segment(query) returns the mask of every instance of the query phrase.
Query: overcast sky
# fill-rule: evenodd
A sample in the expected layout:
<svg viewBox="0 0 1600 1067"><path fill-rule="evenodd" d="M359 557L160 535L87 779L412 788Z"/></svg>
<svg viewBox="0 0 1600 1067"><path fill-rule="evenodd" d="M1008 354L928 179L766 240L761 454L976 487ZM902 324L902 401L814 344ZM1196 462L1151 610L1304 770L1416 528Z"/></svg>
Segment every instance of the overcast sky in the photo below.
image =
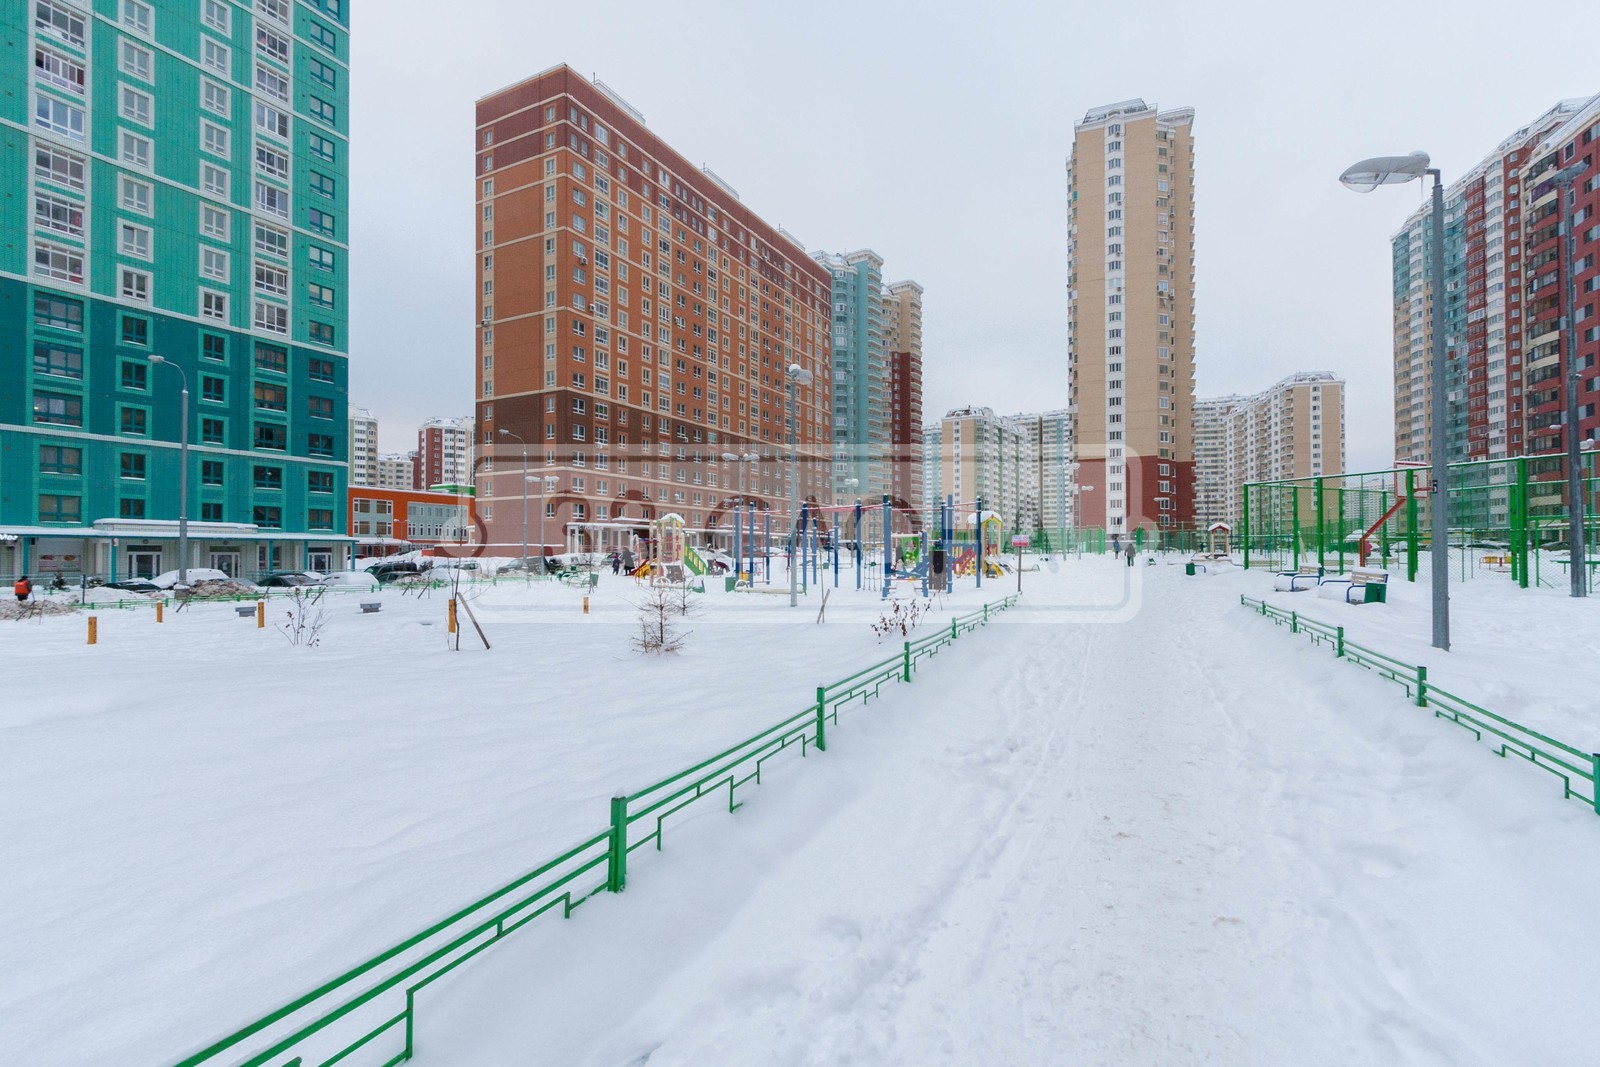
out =
<svg viewBox="0 0 1600 1067"><path fill-rule="evenodd" d="M1581 65L1533 61L1503 3L1032 3L874 2L778 4L758 0L590 4L519 0L469 0L444 13L436 0L364 0L352 5L352 404L374 411L385 451L415 447L415 425L429 416L470 413L473 383L472 137L475 99L563 61L609 84L645 115L652 131L738 188L746 205L818 250L876 249L889 279L913 278L925 286L925 415L973 402L1007 413L1066 405L1066 180L1073 125L1090 107L1138 96L1162 108L1195 107L1197 207L1197 387L1200 395L1255 391L1296 370L1331 370L1349 378L1348 449L1351 470L1387 466L1393 454L1388 237L1424 196L1420 183L1360 196L1342 189L1336 175L1358 157L1427 149L1449 180L1557 100L1600 91Z"/></svg>

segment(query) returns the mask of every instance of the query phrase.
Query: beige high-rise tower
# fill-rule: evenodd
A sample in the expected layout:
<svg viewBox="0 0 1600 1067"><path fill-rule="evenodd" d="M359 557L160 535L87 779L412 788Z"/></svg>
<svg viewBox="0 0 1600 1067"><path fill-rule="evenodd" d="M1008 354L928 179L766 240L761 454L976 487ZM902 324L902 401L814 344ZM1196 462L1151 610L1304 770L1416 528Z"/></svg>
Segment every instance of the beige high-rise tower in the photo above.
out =
<svg viewBox="0 0 1600 1067"><path fill-rule="evenodd" d="M1068 168L1071 202L1069 257L1069 375L1082 524L1116 533L1191 528L1194 521L1193 418L1194 374L1194 213L1192 109L1161 111L1136 99L1091 110L1076 127Z"/></svg>

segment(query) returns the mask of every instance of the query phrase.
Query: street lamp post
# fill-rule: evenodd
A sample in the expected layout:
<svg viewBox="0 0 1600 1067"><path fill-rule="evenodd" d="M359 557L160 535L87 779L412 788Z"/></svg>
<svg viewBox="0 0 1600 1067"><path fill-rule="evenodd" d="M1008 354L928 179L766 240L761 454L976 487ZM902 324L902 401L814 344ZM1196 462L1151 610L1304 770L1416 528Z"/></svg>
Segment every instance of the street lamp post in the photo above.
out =
<svg viewBox="0 0 1600 1067"><path fill-rule="evenodd" d="M182 368L159 355L150 355L149 363L172 367L180 374L182 383L181 404L178 540L179 566L178 586L187 586L188 539L188 499L187 490L189 459L188 455L189 393L186 374Z"/></svg>
<svg viewBox="0 0 1600 1067"><path fill-rule="evenodd" d="M528 565L526 561L528 557L528 526L527 519L528 493L527 489L528 475L526 443L520 436L506 429L499 429L497 434L515 439L521 447L522 473L523 477L522 494L522 523L521 534L523 567L526 573Z"/></svg>
<svg viewBox="0 0 1600 1067"><path fill-rule="evenodd" d="M546 513L545 494L558 479L553 476L532 477L524 475L524 496L526 492L526 485L530 483L537 483L539 487L539 530L541 569L542 571L544 563L545 531L545 519Z"/></svg>
<svg viewBox="0 0 1600 1067"><path fill-rule="evenodd" d="M1570 574L1570 596L1581 598L1587 596L1587 551L1584 519L1581 445L1579 439L1579 391L1580 379L1576 323L1576 290L1573 266L1575 251L1575 179L1588 165L1580 160L1556 172L1553 177L1559 198L1562 272L1561 340L1567 365L1565 388L1565 442L1568 482Z"/></svg>
<svg viewBox="0 0 1600 1067"><path fill-rule="evenodd" d="M724 463L737 464L739 473L738 484L739 497L733 510L734 526L734 535L731 547L735 563L735 578L737 579L742 569L742 538L743 530L742 511L744 504L744 471L741 456L731 452L724 452L720 455Z"/></svg>
<svg viewBox="0 0 1600 1067"><path fill-rule="evenodd" d="M1430 167L1428 153L1417 151L1405 156L1376 157L1357 162L1342 173L1339 181L1358 191L1369 192L1380 185L1401 184L1431 176L1434 181L1432 189L1432 231L1430 246L1430 264L1433 282L1432 332L1431 450L1431 559L1433 648L1449 651L1448 557L1449 521L1447 444L1447 413L1448 409L1444 298L1444 194L1440 170Z"/></svg>
<svg viewBox="0 0 1600 1067"><path fill-rule="evenodd" d="M798 478L798 414L796 402L796 385L811 385L813 374L796 363L787 368L789 435L791 487L791 528L789 562L790 607L797 606L797 555L799 548L799 538L800 490Z"/></svg>

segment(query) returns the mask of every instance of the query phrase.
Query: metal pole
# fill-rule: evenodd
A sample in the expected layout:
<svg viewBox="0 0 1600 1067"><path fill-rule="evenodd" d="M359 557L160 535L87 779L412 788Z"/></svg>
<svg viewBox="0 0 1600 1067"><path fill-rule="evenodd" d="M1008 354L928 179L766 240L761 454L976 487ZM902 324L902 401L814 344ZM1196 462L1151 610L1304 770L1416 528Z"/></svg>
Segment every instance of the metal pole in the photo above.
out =
<svg viewBox="0 0 1600 1067"><path fill-rule="evenodd" d="M983 529L984 512L983 507L983 500L981 493L977 496L975 517L976 523L976 545L975 558L976 588L981 591L983 573L983 542L984 538Z"/></svg>
<svg viewBox="0 0 1600 1067"><path fill-rule="evenodd" d="M1443 651L1449 651L1448 554L1449 518L1447 444L1448 401L1445 332L1444 231L1445 219L1444 190L1440 171L1429 167L1428 172L1433 178L1431 261L1433 280L1432 425L1431 546L1433 646Z"/></svg>
<svg viewBox="0 0 1600 1067"><path fill-rule="evenodd" d="M1563 168L1556 177L1562 214L1560 226L1562 234L1562 300L1561 333L1566 365L1566 394L1565 435L1569 512L1570 596L1580 598L1587 596L1587 553L1582 481L1582 462L1579 437L1579 388L1580 378L1576 327L1575 323L1576 291L1573 266L1575 253L1575 191L1573 183L1583 164Z"/></svg>
<svg viewBox="0 0 1600 1067"><path fill-rule="evenodd" d="M883 533L884 541L884 563L882 593L882 599L888 599L891 584L892 572L892 522L890 508L890 497L885 493L882 498Z"/></svg>
<svg viewBox="0 0 1600 1067"><path fill-rule="evenodd" d="M181 395L181 411L179 493L179 518L178 523L179 557L179 585L187 586L187 564L189 556L188 533L188 494L187 490L189 461L189 394L185 373ZM183 374L182 368L177 368Z"/></svg>
<svg viewBox="0 0 1600 1067"><path fill-rule="evenodd" d="M862 588L863 583L862 568L862 504L858 496L855 506L854 539L854 551L856 575L856 587L859 592Z"/></svg>

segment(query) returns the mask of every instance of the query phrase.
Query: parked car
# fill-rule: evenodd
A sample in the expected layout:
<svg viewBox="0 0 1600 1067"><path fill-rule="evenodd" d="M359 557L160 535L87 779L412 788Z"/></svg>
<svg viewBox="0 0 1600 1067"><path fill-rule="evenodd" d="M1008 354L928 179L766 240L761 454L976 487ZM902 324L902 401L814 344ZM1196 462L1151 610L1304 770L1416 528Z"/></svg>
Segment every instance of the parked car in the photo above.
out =
<svg viewBox="0 0 1600 1067"><path fill-rule="evenodd" d="M307 586L316 586L322 584L322 575L315 572L297 571L295 572L277 572L261 578L258 584L266 588L291 588Z"/></svg>
<svg viewBox="0 0 1600 1067"><path fill-rule="evenodd" d="M383 584L392 582L403 576L414 576L422 574L425 569L422 565L414 561L402 561L382 562L370 566L367 570L376 580Z"/></svg>
<svg viewBox="0 0 1600 1067"><path fill-rule="evenodd" d="M187 582L192 585L202 582L217 581L242 581L231 577L225 572L219 569L190 567L186 573ZM180 573L177 569L163 573L150 580L160 589L170 589L177 585Z"/></svg>
<svg viewBox="0 0 1600 1067"><path fill-rule="evenodd" d="M323 575L319 584L327 588L350 589L366 591L374 591L380 588L380 581L368 571L339 571Z"/></svg>
<svg viewBox="0 0 1600 1067"><path fill-rule="evenodd" d="M145 593L159 592L163 588L150 579L136 577L115 582L99 583L104 588L130 592Z"/></svg>

